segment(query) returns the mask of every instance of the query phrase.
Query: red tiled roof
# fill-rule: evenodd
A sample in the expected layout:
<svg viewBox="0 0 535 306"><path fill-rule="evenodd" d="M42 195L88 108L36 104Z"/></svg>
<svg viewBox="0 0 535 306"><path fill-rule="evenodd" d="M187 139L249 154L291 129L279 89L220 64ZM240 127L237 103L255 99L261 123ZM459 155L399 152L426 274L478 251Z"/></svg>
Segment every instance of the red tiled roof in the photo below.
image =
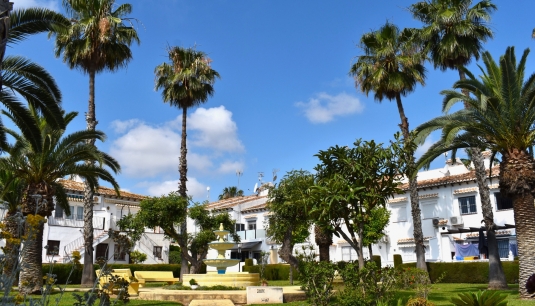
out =
<svg viewBox="0 0 535 306"><path fill-rule="evenodd" d="M228 209L238 205L253 201L254 201L265 198L267 197L265 196L249 195L251 196L245 196L230 198L210 203L205 206L207 210L208 209L219 210Z"/></svg>
<svg viewBox="0 0 535 306"><path fill-rule="evenodd" d="M243 209L242 212L243 213L251 212L259 210L265 210L267 205L267 203L263 203L246 209Z"/></svg>
<svg viewBox="0 0 535 306"><path fill-rule="evenodd" d="M84 191L84 187L83 183L71 180L60 180L59 182L68 190L82 192ZM109 197L113 197L117 198L117 195L114 189L100 186L95 193L98 195L104 195ZM148 197L146 196L132 193L124 191L120 191L120 198L134 200L142 200Z"/></svg>
<svg viewBox="0 0 535 306"><path fill-rule="evenodd" d="M476 177L475 176L475 171L473 170L469 172L462 174L446 176L434 179L422 180L417 182L419 188L423 188L441 186L449 184L459 183L466 182L475 181ZM492 168L492 178L497 178L499 175L499 166L497 166ZM399 188L403 190L409 190L409 183L404 183ZM489 174L489 170L487 170L487 177Z"/></svg>

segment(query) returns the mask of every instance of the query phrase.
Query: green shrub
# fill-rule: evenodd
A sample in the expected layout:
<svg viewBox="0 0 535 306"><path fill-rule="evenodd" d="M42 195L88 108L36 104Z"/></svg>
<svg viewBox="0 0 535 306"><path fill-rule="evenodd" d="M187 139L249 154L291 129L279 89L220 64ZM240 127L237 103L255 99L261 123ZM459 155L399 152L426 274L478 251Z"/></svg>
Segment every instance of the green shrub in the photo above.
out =
<svg viewBox="0 0 535 306"><path fill-rule="evenodd" d="M399 269L401 269L401 264L402 266L403 262L401 254L394 254L393 256L394 264L394 268Z"/></svg>
<svg viewBox="0 0 535 306"><path fill-rule="evenodd" d="M435 304L431 302L426 300L425 298L417 297L418 298L413 298L408 301L406 306L434 306Z"/></svg>
<svg viewBox="0 0 535 306"><path fill-rule="evenodd" d="M169 251L172 252L172 251L181 252L181 248L179 246L175 245L170 245L169 247Z"/></svg>
<svg viewBox="0 0 535 306"><path fill-rule="evenodd" d="M431 281L434 282L438 279L445 273L445 275L441 282L448 283L488 283L488 274L489 266L488 262L427 262L427 267ZM502 264L506 278L508 283L517 283L519 276L519 265L518 261L502 261ZM406 263L399 266L404 269L416 267L416 263Z"/></svg>
<svg viewBox="0 0 535 306"><path fill-rule="evenodd" d="M253 259L249 258L248 258L244 260L246 261L245 262L244 265L247 266L253 266Z"/></svg>
<svg viewBox="0 0 535 306"><path fill-rule="evenodd" d="M472 306L470 305L479 306L506 306L507 304L506 300L507 294L501 295L499 291L480 291L477 293L468 292L466 293L460 293L457 297L453 297L451 300L452 303L457 306Z"/></svg>
<svg viewBox="0 0 535 306"><path fill-rule="evenodd" d="M180 264L181 262L181 255L180 251L170 251L169 254L169 263L172 264Z"/></svg>
<svg viewBox="0 0 535 306"><path fill-rule="evenodd" d="M381 267L382 266L381 263L381 256L377 255L373 255L372 258L372 259L375 263L377 267Z"/></svg>
<svg viewBox="0 0 535 306"><path fill-rule="evenodd" d="M142 263L147 260L147 255L144 253L135 250L131 252L130 251L129 257L133 263L139 264L137 263Z"/></svg>
<svg viewBox="0 0 535 306"><path fill-rule="evenodd" d="M265 270L265 276L264 276L266 280L288 280L290 272L290 266L287 264L267 264ZM246 266L242 267L243 272L256 273L260 273L260 268L259 264L254 266ZM298 271L294 269L293 273L294 279L298 279L299 275Z"/></svg>

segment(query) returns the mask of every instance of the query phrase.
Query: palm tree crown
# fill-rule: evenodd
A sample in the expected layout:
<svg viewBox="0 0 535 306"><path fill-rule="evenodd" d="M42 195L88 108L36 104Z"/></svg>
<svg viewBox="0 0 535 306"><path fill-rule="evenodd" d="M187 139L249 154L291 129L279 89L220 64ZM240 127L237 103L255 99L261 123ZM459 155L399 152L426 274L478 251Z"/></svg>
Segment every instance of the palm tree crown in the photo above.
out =
<svg viewBox="0 0 535 306"><path fill-rule="evenodd" d="M466 65L474 58L478 59L482 50L482 43L493 36L492 32L487 24L490 19L490 13L497 8L491 1L481 1L471 7L472 0L430 0L415 3L409 7L409 11L413 14L414 18L424 23L424 28L418 31L420 38L425 44L435 68L440 68L441 70L452 69Z"/></svg>
<svg viewBox="0 0 535 306"><path fill-rule="evenodd" d="M220 200L237 197L239 196L243 196L243 190L239 190L236 186L233 186L229 187L225 187L222 192L218 197L219 201Z"/></svg>

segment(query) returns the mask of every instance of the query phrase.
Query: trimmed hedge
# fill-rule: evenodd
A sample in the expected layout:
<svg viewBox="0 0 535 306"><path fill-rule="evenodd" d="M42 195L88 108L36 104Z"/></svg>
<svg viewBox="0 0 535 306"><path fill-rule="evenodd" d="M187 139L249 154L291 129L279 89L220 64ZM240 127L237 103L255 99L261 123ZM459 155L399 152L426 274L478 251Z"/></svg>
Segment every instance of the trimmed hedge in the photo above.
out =
<svg viewBox="0 0 535 306"><path fill-rule="evenodd" d="M394 264L394 268L399 268L400 270L403 263L402 257L401 254L394 254L393 257Z"/></svg>
<svg viewBox="0 0 535 306"><path fill-rule="evenodd" d="M265 280L289 280L290 265L288 264L266 264L265 269ZM260 268L259 264L254 266L244 266L243 269L244 272L259 273ZM294 279L297 279L299 276L298 271L294 269L293 274Z"/></svg>
<svg viewBox="0 0 535 306"><path fill-rule="evenodd" d="M377 255L373 255L372 258L372 259L375 263L377 267L381 267L381 256Z"/></svg>
<svg viewBox="0 0 535 306"><path fill-rule="evenodd" d="M445 272L444 278L440 282L447 283L488 283L489 266L489 262L427 262L426 264L432 283ZM519 261L502 261L502 264L507 282L508 283L517 283L519 276ZM400 264L400 268L416 268L416 263Z"/></svg>
<svg viewBox="0 0 535 306"><path fill-rule="evenodd" d="M253 259L251 258L247 258L246 260L245 258L244 266L251 266L255 265L253 263Z"/></svg>
<svg viewBox="0 0 535 306"><path fill-rule="evenodd" d="M109 267L113 269L124 269L129 268L132 272L133 275L135 271L172 271L174 276L175 277L179 277L181 264L109 264ZM59 264L54 264L52 274L56 275L56 284L65 284L70 273L72 268L72 264ZM74 270L69 280L70 284L80 284L83 270L83 265L81 265L79 269ZM43 264L42 270L44 275L49 272L50 264ZM100 269L99 265L94 265L94 270Z"/></svg>

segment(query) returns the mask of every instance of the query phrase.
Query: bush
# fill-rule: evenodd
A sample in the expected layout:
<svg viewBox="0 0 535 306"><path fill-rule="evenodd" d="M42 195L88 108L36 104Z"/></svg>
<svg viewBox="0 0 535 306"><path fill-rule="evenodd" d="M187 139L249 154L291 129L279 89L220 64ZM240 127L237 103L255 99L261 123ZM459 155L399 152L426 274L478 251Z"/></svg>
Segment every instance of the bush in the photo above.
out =
<svg viewBox="0 0 535 306"><path fill-rule="evenodd" d="M147 255L144 253L135 250L131 252L130 251L129 257L133 263L138 264L138 263L142 263L147 260Z"/></svg>
<svg viewBox="0 0 535 306"><path fill-rule="evenodd" d="M290 266L287 264L267 264L265 268L264 278L267 280L288 280L290 272ZM255 273L260 273L260 265L254 266L246 266L242 267L244 272ZM293 273L294 279L298 279L299 275L298 271L294 269Z"/></svg>
<svg viewBox="0 0 535 306"><path fill-rule="evenodd" d="M403 264L402 256L399 254L394 254L393 256L394 264L394 268L399 269L401 269L401 265Z"/></svg>
<svg viewBox="0 0 535 306"><path fill-rule="evenodd" d="M253 266L253 260L254 259L249 258L245 259L245 261L244 266Z"/></svg>
<svg viewBox="0 0 535 306"><path fill-rule="evenodd" d="M372 259L375 263L377 267L382 267L381 258L382 257L378 255L374 255L373 254Z"/></svg>
<svg viewBox="0 0 535 306"><path fill-rule="evenodd" d="M490 306L506 306L507 304L505 300L507 296L506 294L502 295L497 291L482 291L484 292L479 291L478 293L474 293L470 292L466 293L461 293L456 297L452 298L451 301L454 305L459 306L467 305Z"/></svg>
<svg viewBox="0 0 535 306"><path fill-rule="evenodd" d="M172 264L180 264L181 262L181 255L180 251L170 251L169 254L169 263Z"/></svg>
<svg viewBox="0 0 535 306"><path fill-rule="evenodd" d="M429 301L428 301L424 298L419 297L417 298L413 298L408 301L406 306L434 306L435 304Z"/></svg>

